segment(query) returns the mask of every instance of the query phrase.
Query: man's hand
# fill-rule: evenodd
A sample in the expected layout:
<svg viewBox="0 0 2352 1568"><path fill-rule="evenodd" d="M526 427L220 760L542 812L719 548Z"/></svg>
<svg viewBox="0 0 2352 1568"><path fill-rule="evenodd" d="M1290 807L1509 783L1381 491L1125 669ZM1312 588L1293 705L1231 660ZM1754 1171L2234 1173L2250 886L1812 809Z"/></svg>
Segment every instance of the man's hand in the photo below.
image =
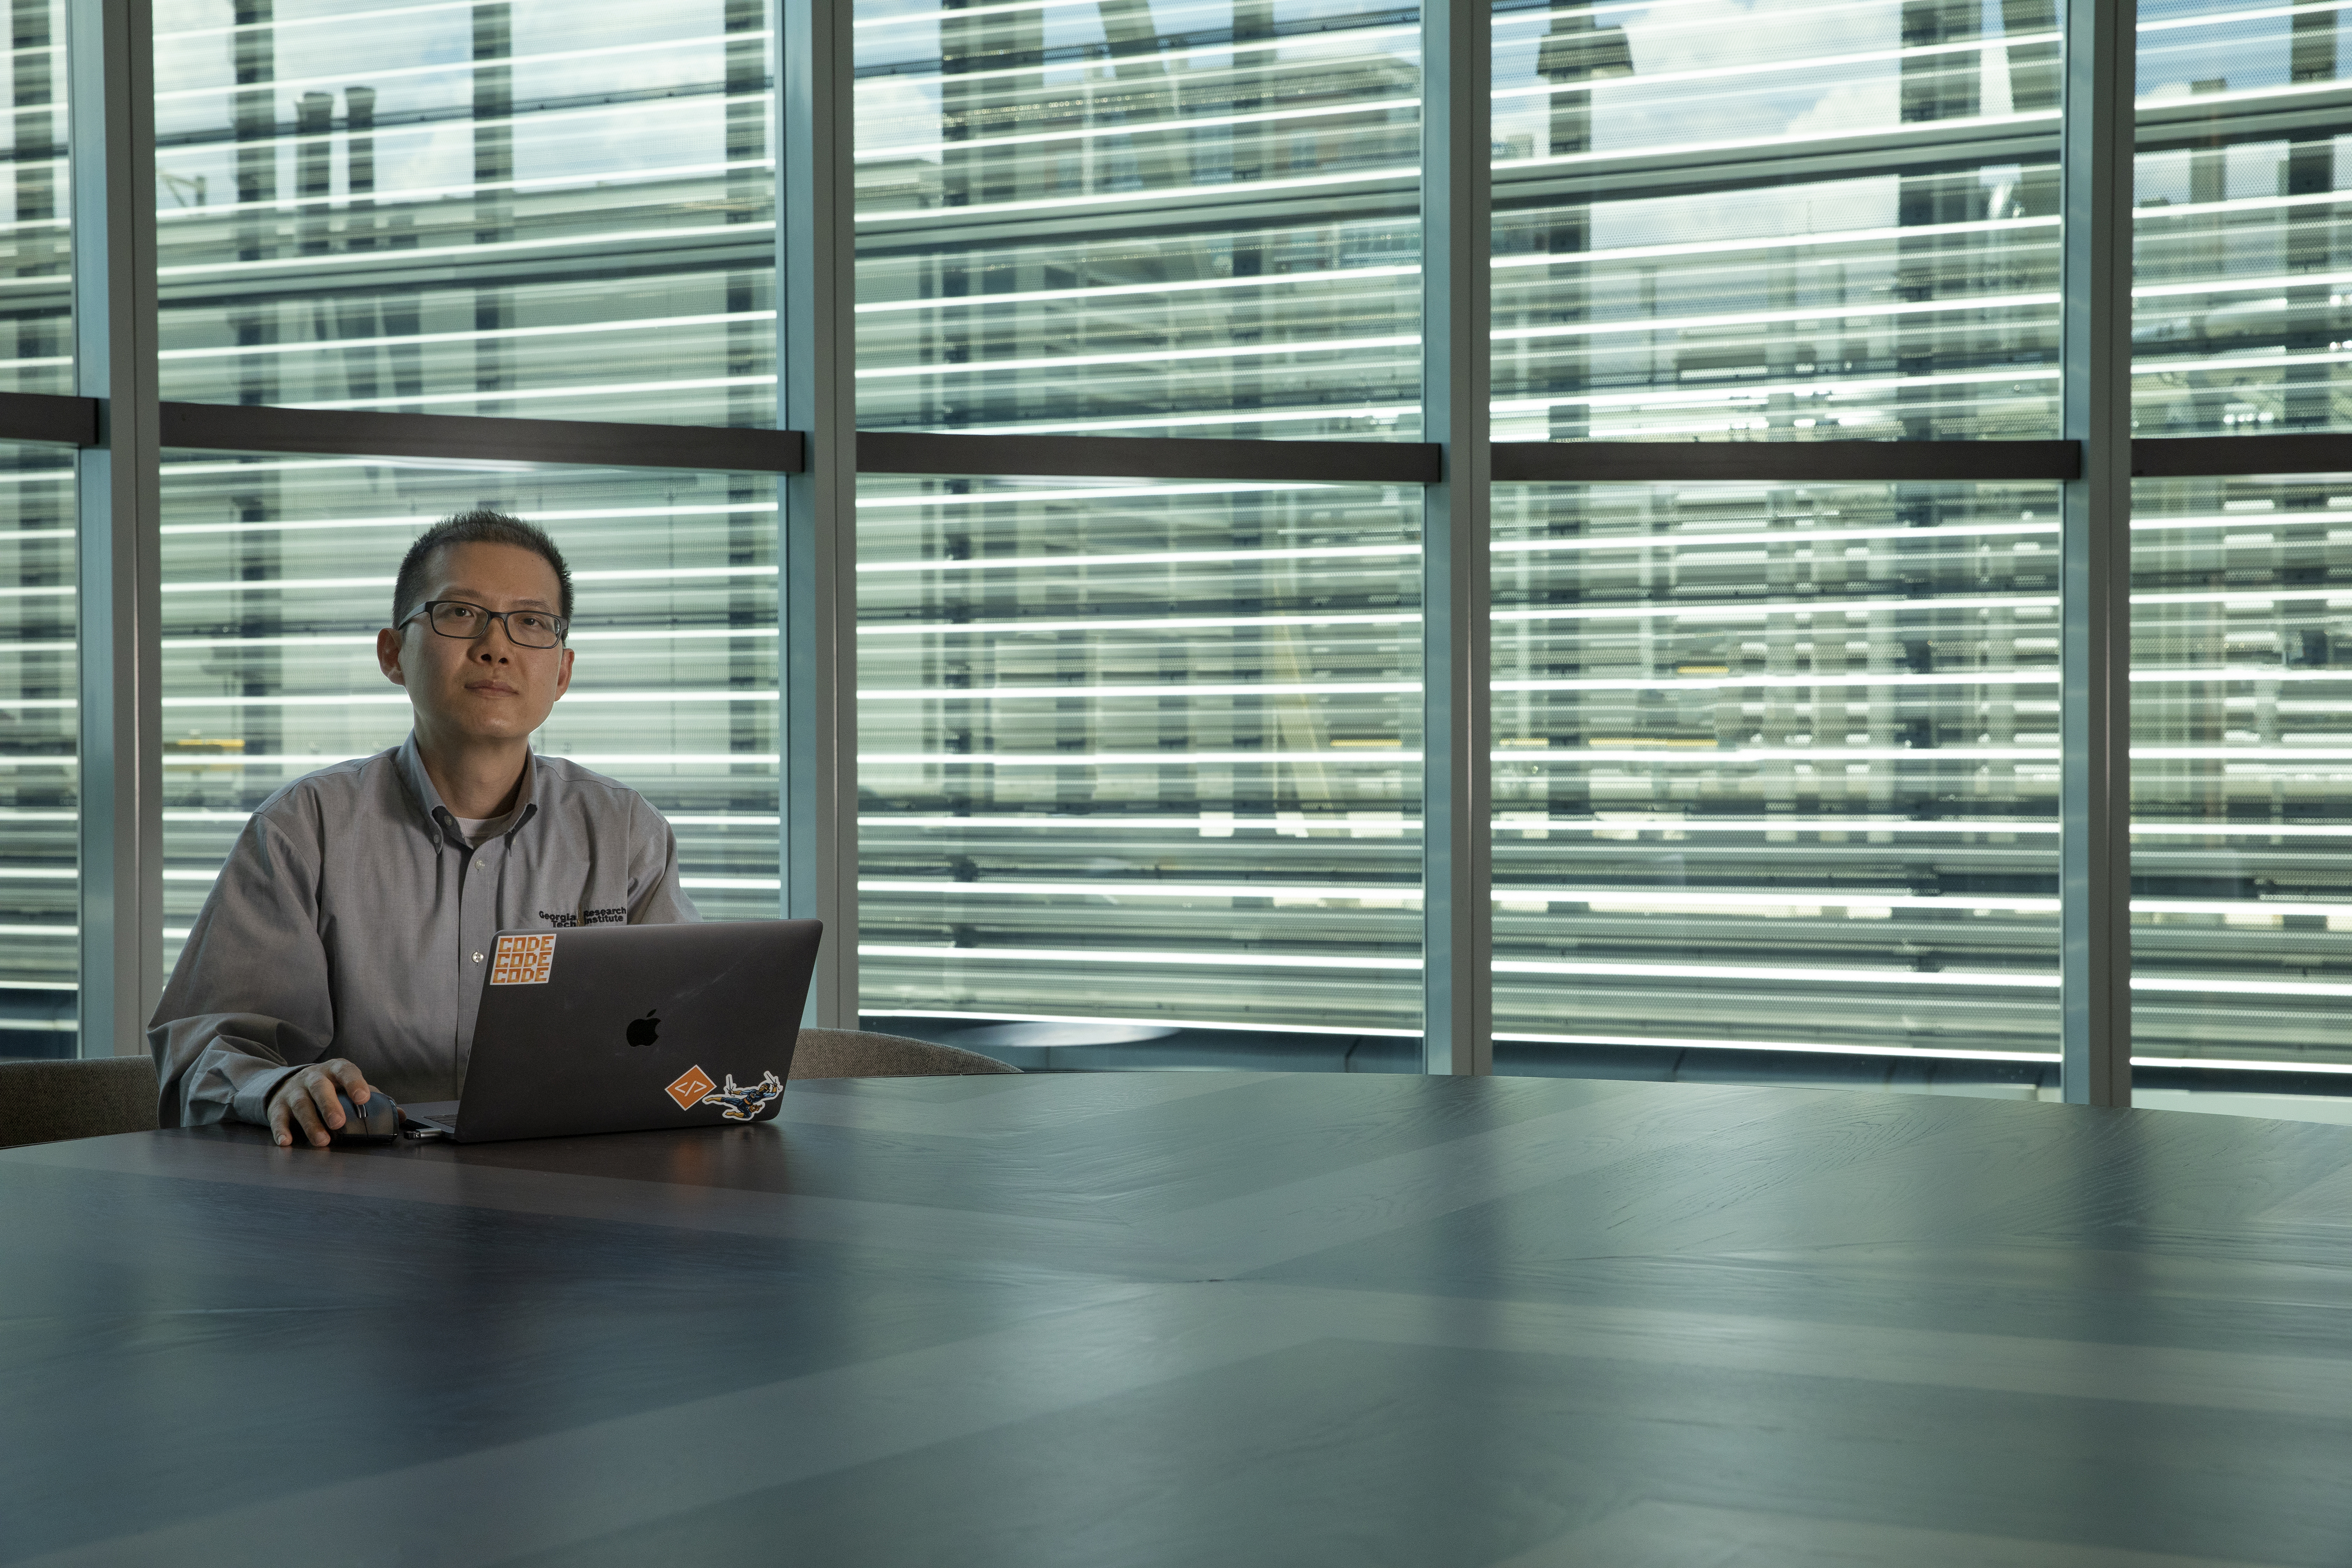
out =
<svg viewBox="0 0 2352 1568"><path fill-rule="evenodd" d="M345 1058L331 1058L299 1068L278 1084L268 1103L268 1122L277 1146L290 1146L298 1131L312 1146L324 1147L330 1143L330 1131L341 1128L345 1120L338 1102L339 1089L356 1107L364 1105L375 1093L355 1064Z"/></svg>

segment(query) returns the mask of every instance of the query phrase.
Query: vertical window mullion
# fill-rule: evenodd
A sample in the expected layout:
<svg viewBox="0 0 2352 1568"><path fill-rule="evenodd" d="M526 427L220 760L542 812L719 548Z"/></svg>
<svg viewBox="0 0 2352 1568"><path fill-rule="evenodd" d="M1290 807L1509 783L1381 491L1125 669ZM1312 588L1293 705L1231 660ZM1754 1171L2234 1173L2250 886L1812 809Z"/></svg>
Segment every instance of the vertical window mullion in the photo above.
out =
<svg viewBox="0 0 2352 1568"><path fill-rule="evenodd" d="M1489 519L1492 478L1489 415L1491 10L1489 0L1444 0L1423 10L1422 232L1423 437L1443 447L1443 478L1424 491L1423 602L1423 652L1424 1030L1426 1071L1481 1075L1492 1071L1489 759Z"/></svg>
<svg viewBox="0 0 2352 1568"><path fill-rule="evenodd" d="M2070 1102L2126 1106L2130 1101L2129 668L2130 353L2136 0L2073 0L2064 14L2065 83L2063 109L2063 413L2064 436L2082 444L2081 477L2066 484L2063 500L2061 869L2063 1095Z"/></svg>
<svg viewBox="0 0 2352 1568"><path fill-rule="evenodd" d="M855 584L856 425L852 302L854 246L849 0L781 0L775 50L778 281L778 425L805 433L805 468L784 481L780 547L783 911L826 921L826 939L812 995L812 1021L823 1026L856 1026L857 1015Z"/></svg>
<svg viewBox="0 0 2352 1568"><path fill-rule="evenodd" d="M149 0L79 0L68 6L76 392L104 400L100 444L80 452L77 485L80 1045L82 1056L133 1055L144 1050L144 1025L162 987L162 909L158 486L152 13Z"/></svg>

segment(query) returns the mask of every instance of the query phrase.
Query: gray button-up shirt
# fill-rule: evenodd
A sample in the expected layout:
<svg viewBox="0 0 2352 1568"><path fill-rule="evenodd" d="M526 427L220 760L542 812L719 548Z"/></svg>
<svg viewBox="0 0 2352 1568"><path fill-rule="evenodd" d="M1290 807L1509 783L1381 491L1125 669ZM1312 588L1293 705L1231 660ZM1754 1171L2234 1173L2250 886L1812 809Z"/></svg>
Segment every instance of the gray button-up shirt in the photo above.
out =
<svg viewBox="0 0 2352 1568"><path fill-rule="evenodd" d="M160 1119L165 1126L265 1119L268 1096L294 1068L334 1055L349 1058L398 1102L457 1099L467 1068L484 974L498 931L607 923L668 923L699 919L680 886L675 836L659 813L626 785L554 757L530 758L516 808L503 834L472 848L425 773L413 735L399 748L312 773L278 790L253 814L195 921L148 1032L161 1079Z"/></svg>

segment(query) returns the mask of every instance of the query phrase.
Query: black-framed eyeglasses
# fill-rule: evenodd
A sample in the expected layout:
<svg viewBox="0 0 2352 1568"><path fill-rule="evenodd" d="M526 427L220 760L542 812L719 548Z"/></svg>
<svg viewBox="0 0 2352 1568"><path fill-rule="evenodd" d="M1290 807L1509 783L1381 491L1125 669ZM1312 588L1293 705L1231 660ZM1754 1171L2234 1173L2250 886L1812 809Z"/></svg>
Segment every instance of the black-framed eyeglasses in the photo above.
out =
<svg viewBox="0 0 2352 1568"><path fill-rule="evenodd" d="M560 646L568 629L568 618L541 610L494 612L463 600L427 601L393 628L397 631L420 616L425 616L432 630L438 635L460 640L478 640L487 636L492 622L502 623L508 639L520 647L551 648Z"/></svg>

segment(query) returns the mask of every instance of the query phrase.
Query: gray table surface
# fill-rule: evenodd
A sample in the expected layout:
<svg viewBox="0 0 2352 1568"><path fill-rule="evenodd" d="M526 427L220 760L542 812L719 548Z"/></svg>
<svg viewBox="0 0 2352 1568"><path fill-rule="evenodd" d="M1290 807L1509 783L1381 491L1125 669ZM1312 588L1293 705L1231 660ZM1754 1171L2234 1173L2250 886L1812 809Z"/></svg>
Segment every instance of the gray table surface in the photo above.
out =
<svg viewBox="0 0 2352 1568"><path fill-rule="evenodd" d="M1164 1563L2150 1565L2352 1563L2352 1129L2213 1116L1900 1095L1563 1080L1171 1073L794 1084L774 1126L479 1146L277 1151L247 1129L142 1134L0 1152L0 1560L61 1563Z"/></svg>

